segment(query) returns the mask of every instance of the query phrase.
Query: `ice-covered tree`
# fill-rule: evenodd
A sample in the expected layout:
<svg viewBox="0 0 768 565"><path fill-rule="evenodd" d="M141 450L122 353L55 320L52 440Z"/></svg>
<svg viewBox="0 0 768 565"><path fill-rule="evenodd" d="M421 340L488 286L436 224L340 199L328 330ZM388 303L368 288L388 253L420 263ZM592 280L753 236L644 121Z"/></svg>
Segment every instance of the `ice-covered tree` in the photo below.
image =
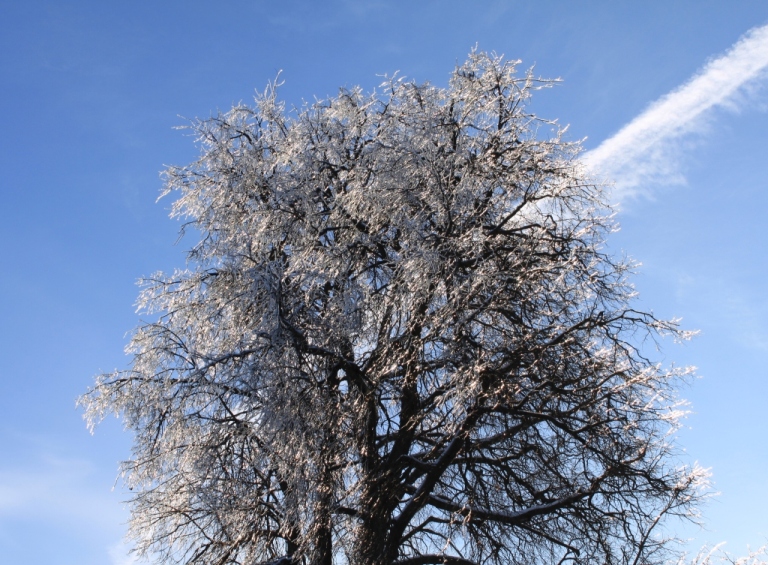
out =
<svg viewBox="0 0 768 565"><path fill-rule="evenodd" d="M132 458L123 465L131 495L131 531L139 551L166 563L243 564L466 565L556 563L650 563L665 558L666 545L653 528L667 515L688 515L701 493L702 472L679 466L669 437L680 415L674 395L682 371L662 368L644 353L657 336L687 337L672 323L635 309L627 261L607 255L602 244L614 225L600 188L589 182L578 162L579 145L565 141L556 125L529 113L530 94L548 82L515 73L516 63L475 51L452 75L447 89L393 78L369 96L357 88L287 113L272 84L254 103L192 125L203 151L198 162L168 169L166 192L179 194L172 214L186 220L202 238L190 251L187 269L145 280L138 305L153 320L137 328L129 346L131 368L102 376L81 400L92 424L111 411L121 416L134 438Z"/></svg>

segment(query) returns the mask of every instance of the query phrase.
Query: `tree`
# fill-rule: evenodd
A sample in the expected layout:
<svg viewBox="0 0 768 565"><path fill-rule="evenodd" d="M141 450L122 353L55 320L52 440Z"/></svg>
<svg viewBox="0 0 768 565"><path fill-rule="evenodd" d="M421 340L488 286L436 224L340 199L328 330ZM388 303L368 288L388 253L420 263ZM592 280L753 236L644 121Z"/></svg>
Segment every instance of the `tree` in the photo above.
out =
<svg viewBox="0 0 768 565"><path fill-rule="evenodd" d="M203 153L191 166L168 169L166 191L181 194L172 209L201 235L185 270L145 280L138 306L156 319L137 328L129 346L131 369L100 376L81 401L92 424L111 411L135 434L132 459L124 464L125 482L133 490L131 528L139 553L155 555L161 562L212 564L273 564L448 565L558 563L649 563L665 559L668 544L651 533L666 515L688 516L701 494L702 471L678 466L669 436L681 414L675 399L676 383L687 371L661 368L643 352L660 335L687 337L677 326L634 308L629 262L611 257L601 247L614 225L600 187L591 183L578 163L579 144L566 142L556 124L538 118L526 109L532 92L550 82L515 74L515 63L474 51L454 72L446 89L389 78L380 96L353 89L287 114L272 83L252 108L244 106L192 125Z"/></svg>

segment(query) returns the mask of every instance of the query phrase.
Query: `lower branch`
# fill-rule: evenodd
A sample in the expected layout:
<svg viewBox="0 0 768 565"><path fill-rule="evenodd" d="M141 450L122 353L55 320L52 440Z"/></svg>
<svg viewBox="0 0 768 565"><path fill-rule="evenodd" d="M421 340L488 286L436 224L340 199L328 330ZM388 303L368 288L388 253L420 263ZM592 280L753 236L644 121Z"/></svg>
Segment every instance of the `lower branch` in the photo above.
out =
<svg viewBox="0 0 768 565"><path fill-rule="evenodd" d="M422 555L396 561L393 565L478 565L477 562L465 559L460 557L440 555Z"/></svg>

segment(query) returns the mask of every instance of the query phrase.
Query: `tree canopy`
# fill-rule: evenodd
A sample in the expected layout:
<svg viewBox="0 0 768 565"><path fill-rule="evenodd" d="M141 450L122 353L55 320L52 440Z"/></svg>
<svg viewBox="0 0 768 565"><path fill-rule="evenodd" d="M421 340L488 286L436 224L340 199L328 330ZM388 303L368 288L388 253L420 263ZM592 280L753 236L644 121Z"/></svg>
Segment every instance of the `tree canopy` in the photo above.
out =
<svg viewBox="0 0 768 565"><path fill-rule="evenodd" d="M139 552L173 564L448 565L559 563L653 563L666 558L668 545L654 530L665 516L690 514L701 493L702 471L679 466L670 437L681 414L675 395L678 381L687 371L662 367L644 353L658 336L688 337L677 325L634 308L629 262L606 253L603 242L615 226L601 188L590 181L578 160L579 144L566 141L556 124L536 117L527 108L532 92L550 83L515 71L518 63L475 51L453 73L446 89L390 77L373 95L355 88L288 113L273 84L249 106L191 124L202 148L201 158L189 166L168 168L166 192L179 194L172 211L201 234L184 270L145 279L138 305L151 320L136 329L129 346L130 368L98 377L95 386L81 399L93 424L109 411L120 415L134 436L133 455L123 468L131 497L131 530Z"/></svg>

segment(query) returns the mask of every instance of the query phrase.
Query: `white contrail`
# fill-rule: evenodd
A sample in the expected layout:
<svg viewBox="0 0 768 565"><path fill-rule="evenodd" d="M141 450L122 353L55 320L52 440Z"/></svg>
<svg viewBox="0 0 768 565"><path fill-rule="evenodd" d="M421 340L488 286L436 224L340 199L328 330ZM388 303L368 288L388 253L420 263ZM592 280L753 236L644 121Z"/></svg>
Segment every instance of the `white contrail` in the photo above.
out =
<svg viewBox="0 0 768 565"><path fill-rule="evenodd" d="M656 101L650 107L595 149L584 154L583 160L593 175L614 183L613 201L619 202L648 190L642 188L652 184L672 184L683 180L675 165L675 157L687 135L700 130L706 124L709 112L718 107L739 107L739 94L747 84L768 76L768 25L751 29L746 33L723 55L709 62L687 82Z"/></svg>

